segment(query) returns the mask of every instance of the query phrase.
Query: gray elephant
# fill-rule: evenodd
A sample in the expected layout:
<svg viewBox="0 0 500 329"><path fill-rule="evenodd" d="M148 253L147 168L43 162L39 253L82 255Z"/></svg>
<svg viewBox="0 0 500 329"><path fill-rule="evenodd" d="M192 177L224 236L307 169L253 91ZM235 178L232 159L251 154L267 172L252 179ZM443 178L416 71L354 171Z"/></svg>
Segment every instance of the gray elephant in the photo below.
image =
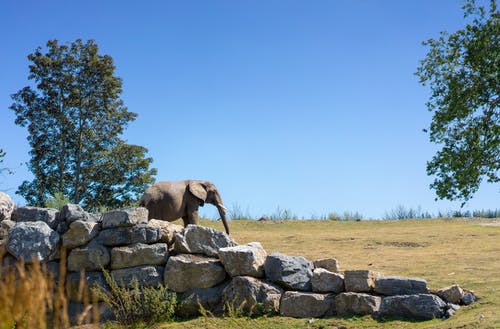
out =
<svg viewBox="0 0 500 329"><path fill-rule="evenodd" d="M216 205L227 234L229 234L229 228L227 222L226 213L227 209L224 206L218 190L213 183L206 181L188 180L182 181L162 181L154 184L146 190L140 200L140 205L149 209L149 219L158 219L168 221L173 221L182 217L185 227L189 224L198 224L198 208L206 203Z"/></svg>

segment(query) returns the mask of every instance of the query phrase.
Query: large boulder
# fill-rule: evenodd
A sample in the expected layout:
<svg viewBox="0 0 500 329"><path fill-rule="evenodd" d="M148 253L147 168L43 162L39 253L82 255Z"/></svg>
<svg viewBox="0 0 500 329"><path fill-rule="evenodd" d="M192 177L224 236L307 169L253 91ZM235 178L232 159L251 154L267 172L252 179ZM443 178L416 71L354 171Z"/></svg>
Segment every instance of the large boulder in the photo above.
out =
<svg viewBox="0 0 500 329"><path fill-rule="evenodd" d="M208 288L213 287L221 283L226 278L226 273L222 264L218 259L201 255L185 254L175 256L171 256L168 260L165 270L164 279L165 283L169 289L178 292L185 292L197 288Z"/></svg>
<svg viewBox="0 0 500 329"><path fill-rule="evenodd" d="M46 223L51 229L55 230L58 225L58 213L59 213L57 209L47 208L31 207L28 206L24 207L15 208L11 216L11 220L18 222L35 222L40 221Z"/></svg>
<svg viewBox="0 0 500 329"><path fill-rule="evenodd" d="M188 291L180 295L180 302L178 305L178 311L180 316L187 317L200 315L207 311L213 314L221 314L223 311L222 295L223 291L227 285L225 282L217 286L209 288L196 288Z"/></svg>
<svg viewBox="0 0 500 329"><path fill-rule="evenodd" d="M251 314L255 314L273 312L278 312L279 310L280 301L283 290L276 285L263 281L259 279L247 276L237 276L232 279L223 292L222 300L224 305L233 309L242 311Z"/></svg>
<svg viewBox="0 0 500 329"><path fill-rule="evenodd" d="M338 294L335 298L335 302L337 314L341 315L346 314L369 315L376 314L379 310L381 303L381 297L371 295L364 293L345 292L345 293Z"/></svg>
<svg viewBox="0 0 500 329"><path fill-rule="evenodd" d="M158 243L149 245L138 243L120 247L116 247L111 250L111 269L118 269L143 265L165 265L169 256L168 245L164 243Z"/></svg>
<svg viewBox="0 0 500 329"><path fill-rule="evenodd" d="M68 249L72 249L87 244L91 240L98 235L99 231L99 223L92 221L88 221L80 219L74 221L70 224L69 228L62 236L62 245Z"/></svg>
<svg viewBox="0 0 500 329"><path fill-rule="evenodd" d="M128 227L133 226L139 224L146 224L148 221L148 209L140 207L138 208L130 208L110 211L103 214L102 219L102 225L103 229L106 229L120 227Z"/></svg>
<svg viewBox="0 0 500 329"><path fill-rule="evenodd" d="M139 224L132 227L121 227L106 229L104 229L101 231L96 239L101 243L106 246L114 247L115 246L122 246L131 244L136 243L141 243L150 244L158 242L161 238L161 232L160 228L151 227L145 224Z"/></svg>
<svg viewBox="0 0 500 329"><path fill-rule="evenodd" d="M65 221L69 224L77 220L84 220L82 221L92 220L93 218L91 215L84 211L84 210L80 205L76 204L65 204L59 214L59 220L64 221Z"/></svg>
<svg viewBox="0 0 500 329"><path fill-rule="evenodd" d="M82 270L89 271L99 271L103 268L107 268L110 262L110 252L108 248L99 243L95 240L92 240L88 245L71 250L68 256L67 265L69 271L78 272Z"/></svg>
<svg viewBox="0 0 500 329"><path fill-rule="evenodd" d="M51 229L45 222L38 221L36 222L18 222L10 231L8 241L6 247L9 253L19 260L23 259L26 263L30 263L34 260L45 262L55 259L58 254L58 247L60 238L58 233Z"/></svg>
<svg viewBox="0 0 500 329"><path fill-rule="evenodd" d="M441 298L435 295L427 294L418 294L416 295L405 295L385 297L382 301L380 308L379 315L380 317L401 318L415 320L430 320L434 318L440 318L445 317L448 306Z"/></svg>
<svg viewBox="0 0 500 329"><path fill-rule="evenodd" d="M323 294L306 292L288 291L283 294L281 299L280 314L284 316L299 318L318 318L335 314L335 299L333 294Z"/></svg>
<svg viewBox="0 0 500 329"><path fill-rule="evenodd" d="M169 247L173 246L175 239L176 234L181 232L185 228L181 225L175 224L166 221L154 219L150 219L147 226L158 228L162 231L161 239L158 241L162 243L167 243Z"/></svg>
<svg viewBox="0 0 500 329"><path fill-rule="evenodd" d="M405 278L397 276L389 276L387 277L380 277L375 280L375 287L374 289L375 293L388 296L401 295L424 294L428 293L427 283L424 279L416 278Z"/></svg>
<svg viewBox="0 0 500 329"><path fill-rule="evenodd" d="M279 285L288 290L311 291L312 287L311 280L313 275L312 268L312 263L308 261L302 256L290 256L275 252L267 256L265 267L266 278L270 281Z"/></svg>
<svg viewBox="0 0 500 329"><path fill-rule="evenodd" d="M344 278L342 274L331 272L323 268L317 268L313 270L312 285L312 291L322 293L332 292L337 293L343 292L345 290L344 285Z"/></svg>
<svg viewBox="0 0 500 329"><path fill-rule="evenodd" d="M338 273L340 269L339 263L337 259L333 258L321 258L323 259L318 259L313 261L313 264L314 268L322 268L327 270L331 272Z"/></svg>
<svg viewBox="0 0 500 329"><path fill-rule="evenodd" d="M203 254L212 257L218 257L219 249L227 247L232 247L238 244L225 233L211 228L195 225L189 225L181 232L176 234L174 249L177 253L198 254Z"/></svg>
<svg viewBox="0 0 500 329"><path fill-rule="evenodd" d="M369 270L346 270L344 273L345 290L348 292L372 292L375 287L375 280L378 278L383 276L381 273Z"/></svg>
<svg viewBox="0 0 500 329"><path fill-rule="evenodd" d="M6 219L8 220L4 220L0 221L0 245L2 244L2 240L7 240L10 230L15 226L16 222Z"/></svg>
<svg viewBox="0 0 500 329"><path fill-rule="evenodd" d="M228 247L219 249L219 257L227 272L232 277L241 276L264 277L264 265L266 260L267 254L260 243L256 242L253 242L246 245L241 245L232 247Z"/></svg>
<svg viewBox="0 0 500 329"><path fill-rule="evenodd" d="M164 266L138 266L136 267L113 270L110 272L111 276L119 286L129 288L134 288L134 280L138 281L139 286L151 287L155 287L163 283Z"/></svg>
<svg viewBox="0 0 500 329"><path fill-rule="evenodd" d="M6 220L10 220L11 219L11 215L14 209L14 203L10 196L5 193L1 192L0 193L0 221Z"/></svg>

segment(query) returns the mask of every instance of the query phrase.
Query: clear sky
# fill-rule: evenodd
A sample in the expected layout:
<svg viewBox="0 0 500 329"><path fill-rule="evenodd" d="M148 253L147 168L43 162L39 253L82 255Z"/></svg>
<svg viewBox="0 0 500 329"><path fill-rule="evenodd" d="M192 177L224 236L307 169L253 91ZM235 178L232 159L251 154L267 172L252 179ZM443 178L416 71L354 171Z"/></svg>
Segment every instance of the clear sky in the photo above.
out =
<svg viewBox="0 0 500 329"><path fill-rule="evenodd" d="M29 84L27 55L55 37L61 44L79 39L95 39L102 53L114 57L117 75L123 79L123 100L130 111L138 113L138 118L128 126L123 137L130 143L146 146L158 172L157 180L204 179L216 183L228 209L238 207L256 217L276 212L277 207L290 210L299 217L317 217L331 212L358 211L366 218L379 218L398 205L434 212L459 209L459 202L434 201L435 195L429 188L432 179L426 175L425 166L437 149L422 130L428 127L431 117L425 105L430 91L420 85L414 72L427 51L420 43L444 30L453 31L465 26L460 0L347 0L313 1L276 0L180 1L68 1L0 1L0 147L8 153L3 164L14 169L16 174L0 176L0 189L12 195L20 206L25 201L14 193L23 180L32 178L24 163L29 161L27 131L15 125L10 95ZM484 184L466 209L500 208L499 185ZM204 214L215 217L215 207L205 206Z"/></svg>

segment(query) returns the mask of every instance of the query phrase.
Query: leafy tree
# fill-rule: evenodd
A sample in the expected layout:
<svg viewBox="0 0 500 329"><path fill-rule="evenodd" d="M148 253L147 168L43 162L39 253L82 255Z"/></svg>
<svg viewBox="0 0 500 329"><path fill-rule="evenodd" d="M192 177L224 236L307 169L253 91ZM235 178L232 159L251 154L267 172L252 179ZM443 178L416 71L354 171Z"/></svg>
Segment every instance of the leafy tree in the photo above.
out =
<svg viewBox="0 0 500 329"><path fill-rule="evenodd" d="M453 33L441 32L439 39L431 39L423 43L429 47L427 55L421 62L416 74L423 85L429 85L431 90L430 100L427 104L429 111L434 112L429 131L432 142L443 146L427 165L427 174L437 176L431 185L440 199L459 200L463 201L462 206L469 200L478 189L484 177L491 183L499 183L500 155L500 16L495 0L490 1L489 8L478 6L474 0L467 0L464 6L464 18L471 19L466 27Z"/></svg>
<svg viewBox="0 0 500 329"><path fill-rule="evenodd" d="M43 54L41 46L28 56L30 73L28 78L37 85L25 87L11 97L14 102L10 107L16 114L16 124L28 128L31 159L28 166L34 175L33 181L24 181L17 192L25 198L29 204L43 206L48 198L59 193L70 198L71 202L81 204L91 209L101 206L119 206L127 203L154 181L153 177L157 170L148 168L153 160L145 157L147 150L143 147L125 144L119 137L129 122L135 120L136 114L128 111L120 97L122 90L122 80L114 75L115 68L112 57L98 54L98 45L92 40L85 42L79 40L67 45L59 45L57 40L51 40L46 44L47 52Z"/></svg>

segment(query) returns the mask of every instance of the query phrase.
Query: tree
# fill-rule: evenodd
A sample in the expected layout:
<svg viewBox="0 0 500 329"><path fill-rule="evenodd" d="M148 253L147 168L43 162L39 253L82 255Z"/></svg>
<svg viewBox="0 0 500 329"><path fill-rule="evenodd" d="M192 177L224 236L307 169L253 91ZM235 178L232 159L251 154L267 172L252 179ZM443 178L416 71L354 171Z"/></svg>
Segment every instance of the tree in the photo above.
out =
<svg viewBox="0 0 500 329"><path fill-rule="evenodd" d="M128 111L120 97L122 90L122 80L114 75L115 68L112 57L98 54L98 45L92 40L85 42L79 40L67 45L59 45L57 40L47 41L47 52L43 54L41 46L28 56L30 73L28 78L36 83L35 87L28 86L11 96L14 102L10 107L16 114L16 124L28 128L31 158L28 167L34 175L33 181L24 181L17 192L25 198L30 205L44 206L47 199L59 192L70 198L71 202L81 204L91 209L101 206L119 206L127 203L136 198L138 193L154 181L155 169L149 169L153 159L144 157L147 151L144 147L125 144L119 137L129 122L135 120L137 114Z"/></svg>
<svg viewBox="0 0 500 329"><path fill-rule="evenodd" d="M423 85L430 85L431 95L427 105L433 116L429 129L430 141L443 146L427 165L427 175L435 175L435 180L431 185L440 199L461 200L463 206L479 188L484 178L491 183L499 183L500 155L500 16L495 0L491 0L488 8L478 6L474 0L467 0L464 6L464 18L472 19L465 28L450 34L442 31L439 40L431 39L423 43L429 48L416 73Z"/></svg>

